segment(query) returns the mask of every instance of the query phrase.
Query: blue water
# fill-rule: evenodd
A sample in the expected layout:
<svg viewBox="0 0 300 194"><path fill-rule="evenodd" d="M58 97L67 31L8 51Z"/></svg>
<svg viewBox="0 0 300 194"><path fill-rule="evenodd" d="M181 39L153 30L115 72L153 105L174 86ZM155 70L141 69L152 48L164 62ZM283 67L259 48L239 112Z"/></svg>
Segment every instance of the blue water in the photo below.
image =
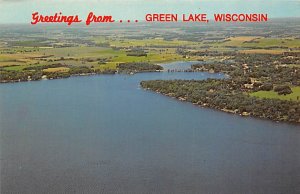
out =
<svg viewBox="0 0 300 194"><path fill-rule="evenodd" d="M0 141L1 161L1 193L126 193L130 194L155 193L256 193L270 194L283 193L300 193L300 126L252 118L247 118L199 107L139 88L140 80L161 79L190 79L223 78L222 74L192 73L163 73L146 73L131 75L104 75L84 77L74 77L67 79L9 84L0 84L0 117L1 137Z"/></svg>
<svg viewBox="0 0 300 194"><path fill-rule="evenodd" d="M165 64L160 64L164 69L164 71L171 70L186 70L191 69L191 65L196 64L203 64L206 62L202 61L188 61L190 62L182 61L176 61L178 62L173 62Z"/></svg>

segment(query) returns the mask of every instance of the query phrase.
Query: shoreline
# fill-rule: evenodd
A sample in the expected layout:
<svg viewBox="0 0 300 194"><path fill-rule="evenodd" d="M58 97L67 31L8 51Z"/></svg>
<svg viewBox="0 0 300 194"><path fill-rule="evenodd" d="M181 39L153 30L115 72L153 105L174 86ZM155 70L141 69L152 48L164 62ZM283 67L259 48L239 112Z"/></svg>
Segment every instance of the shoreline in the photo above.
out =
<svg viewBox="0 0 300 194"><path fill-rule="evenodd" d="M47 78L43 78L35 80L29 80L31 79L23 80L8 80L0 81L0 85L3 84L16 83L31 82L51 80L62 79L67 79L72 77L87 76L104 75L114 75L118 74L133 75L139 73L153 73L164 72L164 70L157 70L153 71L148 71L130 72L118 72L118 71L107 73L88 73L76 74L72 74L69 76L63 77Z"/></svg>
<svg viewBox="0 0 300 194"><path fill-rule="evenodd" d="M87 76L101 74L125 74L134 75L135 73L152 72L163 72L164 68L159 65L148 63L123 63L118 65L116 69L106 69L104 70L94 69L87 67L72 67L67 71L44 72L44 69L51 68L52 66L45 68L40 68L27 69L27 71L23 71L19 72L15 71L1 71L0 73L3 73L3 75L1 74L0 84L3 83L12 83L32 81L37 81L49 79L57 79L68 78L72 76ZM65 66L58 65L58 67L63 67ZM55 69L57 66L55 64Z"/></svg>
<svg viewBox="0 0 300 194"><path fill-rule="evenodd" d="M166 94L158 91L155 91L149 88L145 88L141 86L144 90L152 92L158 94L168 97L169 97L178 101L189 103L197 107L198 108L208 108L213 110L222 112L235 115L242 117L248 117L256 119L260 119L274 122L279 123L283 123L295 125L297 126L300 125L300 120L298 121L292 122L294 121L287 121L271 119L266 117L251 115L251 113L247 112L240 114L233 110L225 109L221 109L214 106L208 103L204 103L200 104L196 103L193 103L187 100L186 98L182 97L175 97L170 94Z"/></svg>

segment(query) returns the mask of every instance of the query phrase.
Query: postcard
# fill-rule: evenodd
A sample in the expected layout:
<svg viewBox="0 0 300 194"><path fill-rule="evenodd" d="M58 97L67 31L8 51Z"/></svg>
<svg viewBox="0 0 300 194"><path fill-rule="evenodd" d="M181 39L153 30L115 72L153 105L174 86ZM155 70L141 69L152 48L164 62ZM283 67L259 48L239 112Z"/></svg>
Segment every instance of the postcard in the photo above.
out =
<svg viewBox="0 0 300 194"><path fill-rule="evenodd" d="M0 194L7 194L296 194L300 192L300 0L116 0L0 0Z"/></svg>

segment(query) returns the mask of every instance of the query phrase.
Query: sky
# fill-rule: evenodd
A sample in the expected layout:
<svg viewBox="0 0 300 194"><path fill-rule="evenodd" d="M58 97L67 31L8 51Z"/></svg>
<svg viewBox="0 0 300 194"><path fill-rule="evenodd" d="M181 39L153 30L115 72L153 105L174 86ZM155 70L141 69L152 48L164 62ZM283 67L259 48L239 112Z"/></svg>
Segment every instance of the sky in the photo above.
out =
<svg viewBox="0 0 300 194"><path fill-rule="evenodd" d="M44 15L53 15L56 13L61 12L65 15L78 15L84 20L89 12L92 11L98 15L112 15L114 19L133 20L133 19L144 20L146 14L151 13L172 13L177 14L200 13L207 13L209 18L213 17L213 13L267 13L270 18L295 17L300 17L300 0L0 0L0 23L30 23L32 12L38 12Z"/></svg>

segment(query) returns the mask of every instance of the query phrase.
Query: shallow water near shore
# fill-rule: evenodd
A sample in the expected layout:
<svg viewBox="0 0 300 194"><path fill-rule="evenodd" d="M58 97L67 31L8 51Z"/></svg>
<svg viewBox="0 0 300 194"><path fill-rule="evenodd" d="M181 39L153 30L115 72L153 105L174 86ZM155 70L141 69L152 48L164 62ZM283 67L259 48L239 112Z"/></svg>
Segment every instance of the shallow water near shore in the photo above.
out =
<svg viewBox="0 0 300 194"><path fill-rule="evenodd" d="M1 193L145 193L276 193L300 193L300 130L299 125L280 123L260 119L243 117L205 108L201 108L185 102L181 102L165 96L141 89L139 85L141 80L164 79L194 79L223 78L223 74L214 74L195 72L158 72L130 75L106 75L79 77L73 77L66 79L6 84L0 85L0 109ZM188 65L192 63L182 62L171 65Z"/></svg>

